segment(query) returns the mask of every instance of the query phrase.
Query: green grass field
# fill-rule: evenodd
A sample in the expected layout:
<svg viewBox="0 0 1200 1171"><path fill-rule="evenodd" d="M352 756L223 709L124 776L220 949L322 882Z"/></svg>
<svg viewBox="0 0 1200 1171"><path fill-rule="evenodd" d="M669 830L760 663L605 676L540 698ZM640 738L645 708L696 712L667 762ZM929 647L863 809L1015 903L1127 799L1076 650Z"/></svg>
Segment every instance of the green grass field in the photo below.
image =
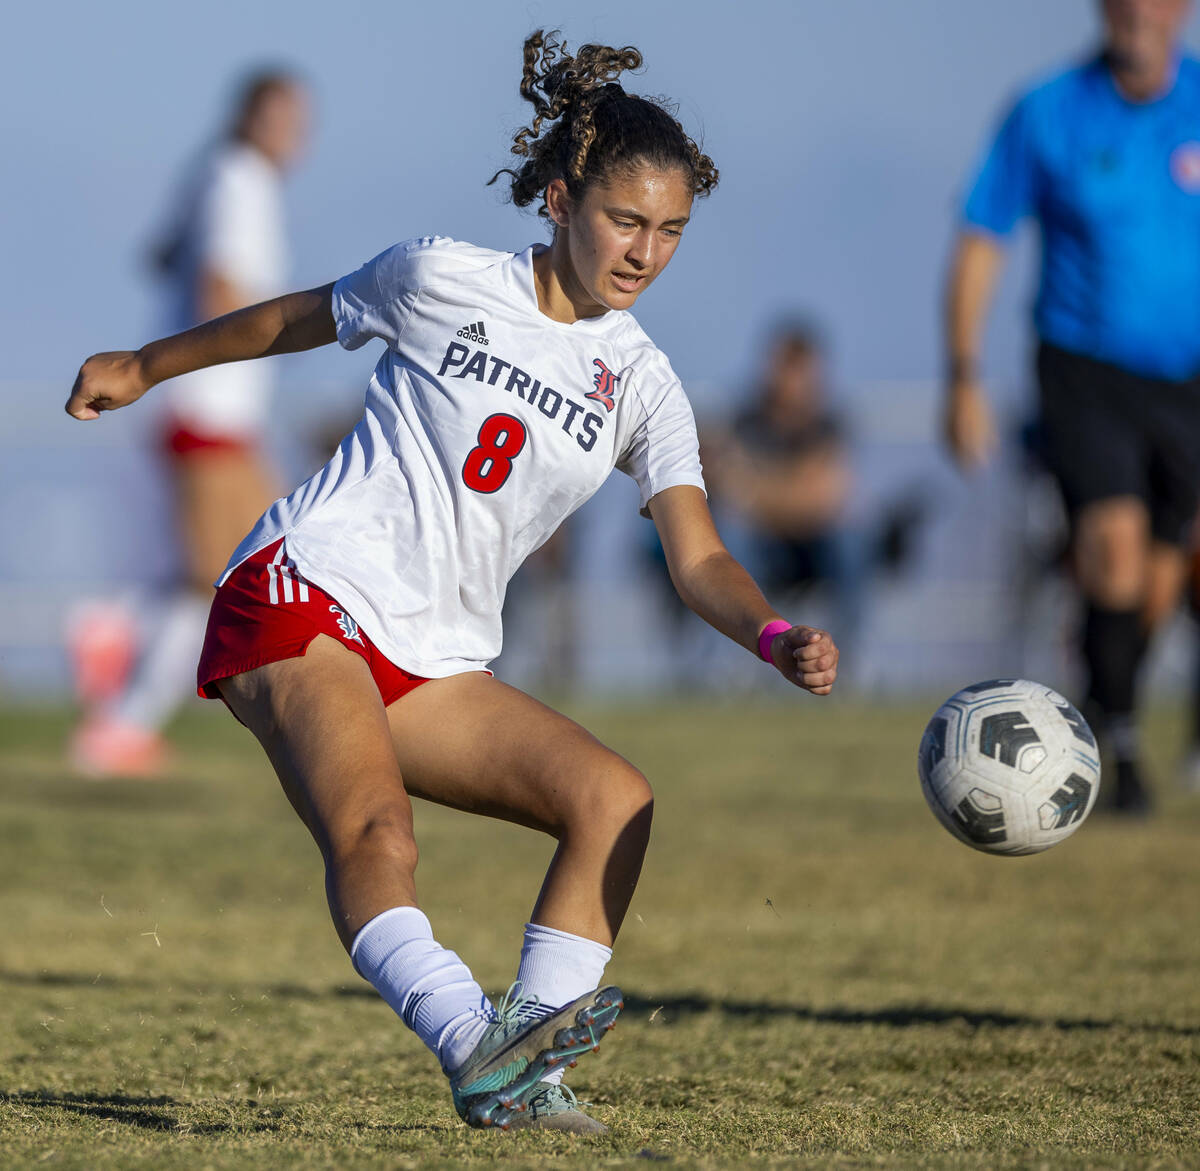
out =
<svg viewBox="0 0 1200 1171"><path fill-rule="evenodd" d="M188 715L175 732L180 757L170 782L97 784L70 779L60 761L66 713L10 710L0 721L0 1164L85 1167L633 1166L656 1160L683 1166L1055 1168L1200 1166L1200 799L1165 794L1160 815L1133 826L1094 816L1073 839L1045 855L1022 859L987 858L952 841L923 806L913 764L926 709L868 709L798 698L792 702L571 711L646 771L658 790L655 834L645 875L608 975L627 991L627 1013L598 1056L581 1061L572 1084L612 1129L604 1138L470 1132L457 1121L435 1062L350 968L326 919L319 859L249 736L216 707ZM522 926L551 842L509 827L420 806L421 893L440 940L463 954L487 989L503 990L514 974ZM1180 736L1179 722L1160 714L1148 728L1157 774L1167 777Z"/></svg>

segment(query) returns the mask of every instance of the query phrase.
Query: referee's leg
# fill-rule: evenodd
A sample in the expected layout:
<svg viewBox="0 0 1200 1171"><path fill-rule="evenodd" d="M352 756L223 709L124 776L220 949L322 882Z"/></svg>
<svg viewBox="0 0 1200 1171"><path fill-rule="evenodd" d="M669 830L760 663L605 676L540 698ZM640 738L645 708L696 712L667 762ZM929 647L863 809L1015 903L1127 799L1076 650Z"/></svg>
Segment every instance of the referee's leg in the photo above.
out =
<svg viewBox="0 0 1200 1171"><path fill-rule="evenodd" d="M1145 598L1143 608L1143 625L1148 635L1153 636L1172 616L1182 600L1189 573L1189 558L1178 546L1161 540L1152 539L1149 547Z"/></svg>
<svg viewBox="0 0 1200 1171"><path fill-rule="evenodd" d="M1147 400L1148 388L1133 375L1109 365L1044 344L1039 348L1038 363L1044 454L1062 492L1070 519L1075 576L1085 604L1081 651L1088 677L1085 711L1115 768L1104 786L1108 807L1127 813L1146 812L1150 800L1139 769L1135 714L1136 681L1146 645L1145 619L1154 515L1152 478L1147 464L1153 428L1138 406Z"/></svg>
<svg viewBox="0 0 1200 1171"><path fill-rule="evenodd" d="M1126 495L1097 500L1080 509L1074 520L1074 553L1077 578L1086 602L1082 649L1089 676L1086 708L1115 763L1115 786L1110 791L1110 806L1123 813L1148 812L1151 800L1140 770L1136 723L1137 680L1149 633L1145 623L1152 563L1159 563L1159 556L1151 557L1150 513L1143 499Z"/></svg>

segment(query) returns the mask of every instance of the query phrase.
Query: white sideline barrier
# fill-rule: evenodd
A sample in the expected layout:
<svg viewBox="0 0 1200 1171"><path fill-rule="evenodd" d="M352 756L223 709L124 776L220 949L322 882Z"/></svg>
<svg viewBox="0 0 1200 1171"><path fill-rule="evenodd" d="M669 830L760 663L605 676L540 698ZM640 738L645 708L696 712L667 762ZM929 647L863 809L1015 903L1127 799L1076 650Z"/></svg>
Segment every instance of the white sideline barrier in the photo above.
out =
<svg viewBox="0 0 1200 1171"><path fill-rule="evenodd" d="M984 476L964 482L949 467L932 440L936 388L930 383L883 383L859 388L847 401L852 417L858 480L855 514L865 517L916 484L932 496L933 510L917 541L914 563L905 574L872 585L858 656L844 667L845 689L881 695L945 694L974 679L1020 673L1071 690L1076 680L1069 642L1074 600L1062 580L1030 573L1029 545L1053 519L1053 505L1030 491L1012 453ZM61 387L3 385L0 483L0 697L61 696L69 686L62 631L70 606L90 597L143 595L171 575L174 558L169 513L146 442L153 413L105 418L83 426L61 414ZM638 518L633 484L618 474L577 516L571 581L511 612L501 673L529 686L546 677L545 658L561 652L546 636L545 612L561 627L573 606L577 630L573 668L575 685L587 692L605 694L647 693L682 685L717 693L769 687L769 675L749 655L691 620L682 629L682 645L666 641L673 629L641 555L650 523ZM1183 690L1191 674L1192 624L1182 618L1159 648L1152 677L1157 692ZM299 396L308 411L290 418L295 435L310 429L328 395ZM829 624L830 607L818 592L805 600L796 618ZM701 387L693 394L700 414L718 398ZM305 474L294 437L289 447L294 473Z"/></svg>

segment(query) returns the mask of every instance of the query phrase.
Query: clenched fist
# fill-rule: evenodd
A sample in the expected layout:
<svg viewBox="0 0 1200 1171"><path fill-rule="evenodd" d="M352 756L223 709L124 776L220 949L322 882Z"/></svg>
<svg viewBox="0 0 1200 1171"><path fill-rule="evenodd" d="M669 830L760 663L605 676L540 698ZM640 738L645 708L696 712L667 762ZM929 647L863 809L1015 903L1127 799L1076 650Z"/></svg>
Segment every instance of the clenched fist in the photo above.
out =
<svg viewBox="0 0 1200 1171"><path fill-rule="evenodd" d="M139 354L132 351L117 351L96 354L88 358L80 369L65 407L68 414L79 420L91 420L99 417L100 412L125 406L137 400L153 385L145 376Z"/></svg>
<svg viewBox="0 0 1200 1171"><path fill-rule="evenodd" d="M817 695L828 695L836 678L839 652L829 632L805 626L795 626L776 635L771 644L772 662L789 681Z"/></svg>

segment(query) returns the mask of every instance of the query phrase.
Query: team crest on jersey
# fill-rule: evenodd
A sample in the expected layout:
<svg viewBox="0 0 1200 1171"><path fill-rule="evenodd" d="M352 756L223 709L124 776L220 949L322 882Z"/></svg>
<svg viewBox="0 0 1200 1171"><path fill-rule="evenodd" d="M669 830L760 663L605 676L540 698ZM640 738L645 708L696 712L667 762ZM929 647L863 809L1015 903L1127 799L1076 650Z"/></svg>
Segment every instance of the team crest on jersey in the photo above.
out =
<svg viewBox="0 0 1200 1171"><path fill-rule="evenodd" d="M1184 142L1175 148L1170 157L1170 172L1177 186L1187 194L1200 194L1200 142L1192 140Z"/></svg>
<svg viewBox="0 0 1200 1171"><path fill-rule="evenodd" d="M596 358L592 364L598 369L593 377L595 390L587 392L585 397L602 403L610 413L615 407L614 394L620 375L616 374L609 369L602 360Z"/></svg>
<svg viewBox="0 0 1200 1171"><path fill-rule="evenodd" d="M328 609L336 615L338 624L345 638L349 641L354 641L365 647L365 644L355 620L339 606L335 604L331 604Z"/></svg>

